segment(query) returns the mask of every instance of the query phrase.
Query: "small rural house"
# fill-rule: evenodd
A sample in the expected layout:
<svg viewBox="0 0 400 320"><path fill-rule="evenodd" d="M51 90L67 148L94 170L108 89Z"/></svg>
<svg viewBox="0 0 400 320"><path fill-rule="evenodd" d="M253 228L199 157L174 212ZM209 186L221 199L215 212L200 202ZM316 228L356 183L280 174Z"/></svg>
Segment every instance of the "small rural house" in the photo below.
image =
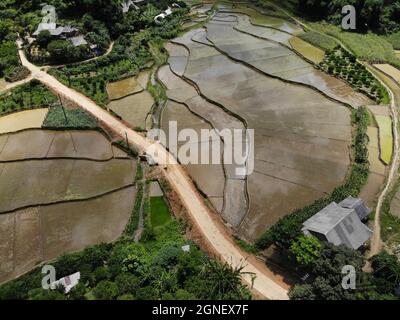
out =
<svg viewBox="0 0 400 320"><path fill-rule="evenodd" d="M305 235L312 235L318 238L329 242L335 245L344 245L355 250L359 249L372 235L372 231L360 220L365 220L371 210L366 207L361 199L349 197L338 204L333 202L303 223L303 227L302 230Z"/></svg>
<svg viewBox="0 0 400 320"><path fill-rule="evenodd" d="M174 3L172 4L172 8L170 7L169 7L162 13L158 15L154 18L154 20L157 24L161 24L162 22L165 18L173 13L172 9L173 8L180 8L180 6L178 4Z"/></svg>
<svg viewBox="0 0 400 320"><path fill-rule="evenodd" d="M33 33L33 36L38 36L41 32L46 30L49 31L52 36L56 37L65 38L73 36L78 32L78 29L71 26L61 26L57 27L55 23L40 23L38 26L37 30Z"/></svg>
<svg viewBox="0 0 400 320"><path fill-rule="evenodd" d="M148 3L148 0L125 0L125 1L121 3L123 13L125 13L129 12L131 6L136 10L138 10L140 5L144 5L144 4Z"/></svg>

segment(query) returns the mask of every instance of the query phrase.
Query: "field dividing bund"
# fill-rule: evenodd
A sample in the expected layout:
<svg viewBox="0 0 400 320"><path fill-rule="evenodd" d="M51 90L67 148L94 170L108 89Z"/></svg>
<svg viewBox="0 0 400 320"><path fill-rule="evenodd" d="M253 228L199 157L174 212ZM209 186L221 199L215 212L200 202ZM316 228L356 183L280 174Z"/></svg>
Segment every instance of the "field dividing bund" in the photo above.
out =
<svg viewBox="0 0 400 320"><path fill-rule="evenodd" d="M361 105L371 100L355 92L346 84L321 72L325 92L318 92L316 76L305 76L318 70L284 45L275 40L282 41L284 35L289 43L293 35L271 28L259 27L263 34L273 34L276 39L272 41L247 34L234 29L237 24L230 13L215 15L218 21L211 20L204 29L193 30L172 41L175 47L168 44L167 48L174 59L169 61L173 73L180 76L186 85L191 84L200 96L236 118L242 120L247 128L255 129L255 172L247 177L245 193L248 192L249 204L239 209L240 215L223 216L226 221L235 226L241 237L250 241L256 239L265 229L274 224L282 217L298 208L303 207L322 197L331 193L333 189L343 184L349 171L351 134L350 109L336 100L345 101L345 105ZM191 90L181 90L184 86L176 85L177 81L168 71L163 70L168 97L180 102L192 100L195 93ZM338 92L345 88L345 93L341 99L328 98L327 92ZM292 81L296 75L312 84L306 85L300 81ZM175 49L176 45L185 46L187 53L180 49Z"/></svg>
<svg viewBox="0 0 400 320"><path fill-rule="evenodd" d="M123 231L131 215L136 193L134 182L136 171L136 161L128 158L121 150L117 150L100 132L91 130L76 130L60 131L32 129L18 132L0 135L0 192L2 200L0 207L0 283L10 280L30 270L40 262L54 259L65 253L82 250L87 246L115 240Z"/></svg>

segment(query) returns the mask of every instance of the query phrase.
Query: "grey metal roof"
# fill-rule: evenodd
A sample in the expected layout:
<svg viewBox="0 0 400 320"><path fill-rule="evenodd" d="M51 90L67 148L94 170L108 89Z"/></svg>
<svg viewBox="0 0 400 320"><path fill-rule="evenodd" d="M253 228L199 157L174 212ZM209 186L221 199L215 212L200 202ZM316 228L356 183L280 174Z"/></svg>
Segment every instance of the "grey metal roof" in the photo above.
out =
<svg viewBox="0 0 400 320"><path fill-rule="evenodd" d="M87 43L87 42L84 38L83 36L75 36L77 37L72 37L68 39L75 47L77 47L81 45L86 45Z"/></svg>
<svg viewBox="0 0 400 320"><path fill-rule="evenodd" d="M333 202L312 217L303 223L303 231L305 234L316 233L324 236L327 240L335 245L339 245L343 244L350 248L357 249L371 237L372 231L362 223L355 209L344 208L336 203Z"/></svg>
<svg viewBox="0 0 400 320"><path fill-rule="evenodd" d="M354 198L350 196L345 199L338 204L344 208L353 209L354 209L361 220L362 220L366 219L371 212L372 210L365 205L362 199L358 198Z"/></svg>
<svg viewBox="0 0 400 320"><path fill-rule="evenodd" d="M39 23L37 30L32 34L35 36L39 35L41 31L48 30L50 32L56 29L56 23Z"/></svg>
<svg viewBox="0 0 400 320"><path fill-rule="evenodd" d="M40 23L37 30L33 33L34 36L38 36L41 31L47 30L49 31L51 35L56 36L67 33L71 33L76 31L79 30L75 28L70 26L62 26L56 27L56 24L54 23Z"/></svg>
<svg viewBox="0 0 400 320"><path fill-rule="evenodd" d="M329 232L344 218L349 214L349 210L341 207L337 203L333 202L327 206L317 213L312 217L304 222L303 225L306 229L326 235Z"/></svg>

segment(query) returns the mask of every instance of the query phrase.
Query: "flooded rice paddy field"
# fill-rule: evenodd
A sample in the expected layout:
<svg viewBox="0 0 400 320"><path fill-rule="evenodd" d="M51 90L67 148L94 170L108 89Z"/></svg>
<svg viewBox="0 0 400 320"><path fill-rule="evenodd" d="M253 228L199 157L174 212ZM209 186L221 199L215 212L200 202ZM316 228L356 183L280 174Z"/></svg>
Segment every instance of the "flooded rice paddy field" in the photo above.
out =
<svg viewBox="0 0 400 320"><path fill-rule="evenodd" d="M324 51L320 49L297 37L292 37L289 41L290 46L297 52L302 56L313 63L318 64L323 61L325 55Z"/></svg>
<svg viewBox="0 0 400 320"><path fill-rule="evenodd" d="M294 40L292 35L287 33L272 29L253 25L250 22L248 16L238 14L235 22L230 21L230 16L221 16L217 22L214 17L207 26L207 38L214 44L216 48L235 60L239 60L262 72L285 80L310 86L319 90L329 97L355 107L372 103L367 97L355 91L346 83L336 78L330 76L314 68L313 64L306 61L294 51L290 48ZM306 48L302 47L300 50L306 51L305 55L314 60L322 51L310 45ZM295 40L298 49L298 42L303 40Z"/></svg>
<svg viewBox="0 0 400 320"><path fill-rule="evenodd" d="M293 30L281 30L257 26L253 25L245 15L220 12L202 29L191 30L181 37L175 39L166 47L170 54L169 65L159 69L158 77L166 87L169 100L184 104L179 108L168 104L163 115L163 121L175 119L188 123L185 118L188 110L197 115L196 128L204 118L213 128L250 128L255 130L255 171L244 180L225 174L229 172L224 165L225 181L222 209L224 219L233 226L243 238L252 241L270 226L295 209L300 208L329 193L344 182L350 166L351 124L351 111L345 104L355 106L371 104L369 99L358 93L345 83L319 71L291 49L297 46L297 51L306 50L302 54L312 60L321 58L321 51L307 51L308 47L294 39ZM376 162L374 168L377 175L371 178L370 186L383 179L384 166ZM203 165L202 172L210 177L207 167ZM370 147L377 153L376 143ZM364 192L375 193L372 188ZM216 199L221 202L220 193ZM240 201L230 201L239 197ZM234 214L226 214L228 210ZM247 29L240 32L239 28Z"/></svg>
<svg viewBox="0 0 400 320"><path fill-rule="evenodd" d="M136 191L134 187L129 187L101 197L89 200L73 202L67 202L60 204L33 207L6 214L0 214L0 283L10 280L30 270L40 262L52 260L65 253L79 251L90 245L114 241L123 231L132 211Z"/></svg>
<svg viewBox="0 0 400 320"><path fill-rule="evenodd" d="M148 91L142 91L142 92L132 95L126 97L122 99L113 101L107 107L114 112L119 116L133 128L139 127L143 129L150 129L148 123L148 118L151 117L150 112L155 101Z"/></svg>
<svg viewBox="0 0 400 320"><path fill-rule="evenodd" d="M225 180L223 166L218 164L189 164L184 166L191 177L195 182L198 188L209 198L219 199L223 198ZM169 121L176 121L177 123L178 132L189 128L195 130L200 135L200 129L211 129L211 126L205 121L189 111L185 105L169 100L162 116L161 127L165 132L169 139ZM206 148L208 144L208 150L212 147L212 143L211 139L203 141L200 138L199 140L190 142L201 148ZM175 146L175 148L182 146L183 142L177 144L168 142L167 145L171 152ZM175 157L181 160L178 154L172 152Z"/></svg>
<svg viewBox="0 0 400 320"><path fill-rule="evenodd" d="M241 13L247 15L253 25L268 27L272 29L277 29L288 33L295 34L301 33L303 31L301 27L290 21L282 19L278 17L266 15L262 13L262 9L255 10L255 9L243 4L242 5L238 4L232 6L232 4L227 3L220 6L219 11L222 13Z"/></svg>
<svg viewBox="0 0 400 320"><path fill-rule="evenodd" d="M87 130L83 131L77 130L59 131L51 130L31 129L18 132L0 135L0 161L14 161L27 159L76 158L96 160L109 160L115 157L114 150L106 137L96 131L91 131Z"/></svg>
<svg viewBox="0 0 400 320"><path fill-rule="evenodd" d="M22 130L30 128L41 128L42 125L46 117L48 110L47 108L41 108L39 109L22 111L14 113L1 117L0 118L0 134Z"/></svg>
<svg viewBox="0 0 400 320"><path fill-rule="evenodd" d="M80 250L89 245L112 241L121 234L132 212L136 190L133 184L136 171L136 163L120 150L115 148L102 134L96 131L58 131L35 129L0 135L0 237L0 282L8 281L28 271L40 262L53 259L65 253Z"/></svg>
<svg viewBox="0 0 400 320"><path fill-rule="evenodd" d="M110 100L120 99L129 95L137 93L142 91L146 88L149 77L149 72L141 72L138 76L130 77L116 82L108 83L106 87L108 95Z"/></svg>
<svg viewBox="0 0 400 320"><path fill-rule="evenodd" d="M148 71L145 71L140 73L137 77L130 78L113 83L107 85L107 90L111 101L107 107L114 112L133 128L150 129L151 125L151 110L154 104L154 100L150 93L146 90L150 75Z"/></svg>
<svg viewBox="0 0 400 320"><path fill-rule="evenodd" d="M228 129L232 130L237 129L244 129L244 123L220 107L208 101L199 95L194 87L176 75L181 68L182 64L186 64L189 53L186 50L187 56L182 55L181 47L170 43L167 48L170 54L170 66L163 66L158 73L158 77L167 89L167 95L170 101L165 110L163 115L162 128L166 129L168 125L168 121L173 120L185 123L187 128L190 128L185 119L185 115L189 115L188 111L192 112L190 119L193 127L204 126L204 119L210 124L205 127L219 130ZM220 166L212 165L203 165L187 166L189 173L203 193L207 195L217 211L221 212L223 217L233 225L238 226L247 210L246 184L243 177L237 177L235 171L238 165L232 164L224 164L222 160ZM216 180L218 183L208 178L209 176L216 177L209 169L219 167L223 170ZM209 190L214 183L220 187L222 192L215 196ZM177 112L172 112L171 107L171 101L179 102L181 104L172 104ZM223 144L221 141L221 149L223 149ZM205 182L209 183L207 188Z"/></svg>

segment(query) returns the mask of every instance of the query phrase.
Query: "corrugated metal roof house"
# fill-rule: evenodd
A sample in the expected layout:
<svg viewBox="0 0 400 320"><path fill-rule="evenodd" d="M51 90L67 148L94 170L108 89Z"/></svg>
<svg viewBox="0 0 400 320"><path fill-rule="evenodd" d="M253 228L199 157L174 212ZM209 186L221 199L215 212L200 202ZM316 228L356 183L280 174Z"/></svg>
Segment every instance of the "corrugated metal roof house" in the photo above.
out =
<svg viewBox="0 0 400 320"><path fill-rule="evenodd" d="M371 212L372 211L370 208L366 207L362 199L358 198L354 198L350 196L345 199L339 203L340 207L351 209L355 209L355 210L359 217L362 221L366 219Z"/></svg>
<svg viewBox="0 0 400 320"><path fill-rule="evenodd" d="M83 36L75 36L77 37L72 37L68 39L72 44L73 46L77 47L81 45L85 45L88 44L86 40L85 40Z"/></svg>
<svg viewBox="0 0 400 320"><path fill-rule="evenodd" d="M362 223L358 214L357 213L356 208L347 208L334 202L333 202L312 217L303 223L303 233L307 235L313 235L319 238L327 241L335 245L344 245L355 250L361 247L372 235L372 231ZM343 205L353 204L358 202L350 200Z"/></svg>
<svg viewBox="0 0 400 320"><path fill-rule="evenodd" d="M78 29L71 26L62 26L56 27L56 23L40 23L38 26L37 30L33 33L33 36L37 36L41 33L40 32L45 30L49 31L52 36L59 36L61 35L68 36L78 31Z"/></svg>

